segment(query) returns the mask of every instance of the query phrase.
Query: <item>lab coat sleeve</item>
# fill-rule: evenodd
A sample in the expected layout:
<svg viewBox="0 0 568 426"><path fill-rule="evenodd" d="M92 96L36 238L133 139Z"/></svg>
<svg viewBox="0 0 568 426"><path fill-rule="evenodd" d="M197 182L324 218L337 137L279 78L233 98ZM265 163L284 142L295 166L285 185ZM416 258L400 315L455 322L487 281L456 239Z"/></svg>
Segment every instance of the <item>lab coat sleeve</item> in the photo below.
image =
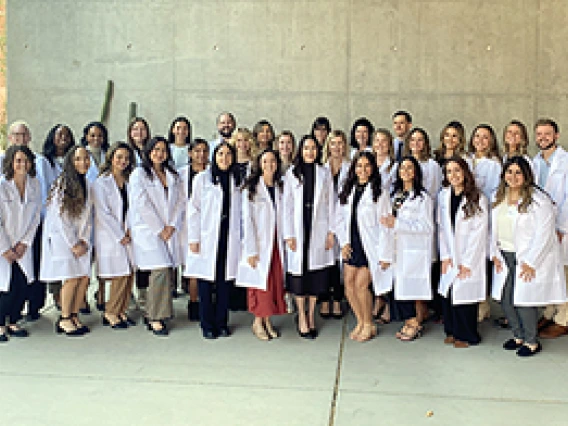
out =
<svg viewBox="0 0 568 426"><path fill-rule="evenodd" d="M556 229L560 232L564 234L568 234L568 176L567 174L565 185L564 184L565 189L565 193L563 195L563 199L561 203L559 203L557 209L558 209L556 221Z"/></svg>
<svg viewBox="0 0 568 426"><path fill-rule="evenodd" d="M32 245L41 219L41 193L40 182L35 178L33 186L35 186L34 191L33 189L34 199L29 201L33 204L33 215L25 232L21 240L21 242L25 244L29 247Z"/></svg>
<svg viewBox="0 0 568 426"><path fill-rule="evenodd" d="M327 169L326 177L328 194L328 205L326 206L328 210L328 218L329 227L328 232L335 234L335 211L337 199L334 189L333 184L333 180L331 176L331 172Z"/></svg>
<svg viewBox="0 0 568 426"><path fill-rule="evenodd" d="M242 199L242 216L244 232L243 242L244 256L246 258L254 256L259 254L257 242L258 240L258 235L257 224L254 215L253 202L249 200L249 190L244 190L241 195Z"/></svg>
<svg viewBox="0 0 568 426"><path fill-rule="evenodd" d="M181 179L179 175L175 177L176 186L175 184L175 191L177 191L176 203L175 204L172 213L170 217L170 221L169 225L177 229L181 229L182 225L183 218L187 204L186 192L181 188L184 186Z"/></svg>
<svg viewBox="0 0 568 426"><path fill-rule="evenodd" d="M200 243L201 239L201 228L202 224L201 219L201 204L204 180L204 178L209 174L204 172L195 176L192 183L192 194L187 203L187 219L188 239L188 243Z"/></svg>
<svg viewBox="0 0 568 426"><path fill-rule="evenodd" d="M470 221L470 225L468 235L468 242L465 248L465 251L461 257L460 264L469 269L471 269L480 262L484 262L487 257L483 255L486 250L488 222L487 205L487 199L482 196L479 201L482 212L476 214L468 219L466 220Z"/></svg>
<svg viewBox="0 0 568 426"><path fill-rule="evenodd" d="M93 206L92 187L88 190L91 192L91 196L88 197L87 202L85 208L86 209L85 214L85 219L81 226L79 230L79 239L87 244L88 247L91 247L92 243L91 238L92 240L93 220Z"/></svg>
<svg viewBox="0 0 568 426"><path fill-rule="evenodd" d="M335 210L334 227L334 232L339 242L339 246L343 247L350 242L349 239L349 234L346 229L348 220L347 221L346 212L349 209L345 206L340 204L338 199Z"/></svg>
<svg viewBox="0 0 568 426"><path fill-rule="evenodd" d="M533 237L529 245L529 249L523 257L518 258L518 264L525 263L530 267L534 268L543 263L544 258L550 249L550 232L554 232L554 209L551 201L550 201L543 196L538 199L533 201L534 205L534 221L535 227L532 229ZM521 231L526 233L526 230Z"/></svg>
<svg viewBox="0 0 568 426"><path fill-rule="evenodd" d="M113 214L112 210L108 204L110 200L105 195L102 181L96 180L93 186L93 197L95 213L97 219L97 223L106 228L116 242L120 242L125 235L125 231L119 219Z"/></svg>
<svg viewBox="0 0 568 426"><path fill-rule="evenodd" d="M380 197L377 203L377 225L371 231L379 234L379 260L385 262L392 263L394 260L394 234L392 229L386 227L380 223L380 218L388 215L392 212L392 208L389 196L385 195Z"/></svg>
<svg viewBox="0 0 568 426"><path fill-rule="evenodd" d="M438 196L438 207L436 212L438 228L439 244L439 253L441 261L451 259L450 245L448 239L451 234L451 230L446 229L445 222L441 215L441 207L442 201L441 199L444 195L444 191L441 191Z"/></svg>

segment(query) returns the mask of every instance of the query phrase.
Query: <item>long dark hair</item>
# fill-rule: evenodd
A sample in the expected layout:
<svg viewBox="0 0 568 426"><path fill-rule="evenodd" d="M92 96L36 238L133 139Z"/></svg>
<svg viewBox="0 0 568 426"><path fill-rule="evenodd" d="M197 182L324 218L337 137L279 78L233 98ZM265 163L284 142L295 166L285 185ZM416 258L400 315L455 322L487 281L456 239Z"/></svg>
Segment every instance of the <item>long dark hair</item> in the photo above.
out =
<svg viewBox="0 0 568 426"><path fill-rule="evenodd" d="M75 145L75 141L73 133L69 127L65 125L61 124L57 124L51 128L44 142L42 151L43 155L48 161L52 167L54 167L56 155L55 136L56 133L59 128L65 128L68 130L70 137L70 142L65 148L65 154Z"/></svg>
<svg viewBox="0 0 568 426"><path fill-rule="evenodd" d="M480 124L475 127L471 134L468 146L468 152L475 155L475 148L473 143L476 132L480 129L484 129L488 131L490 135L491 140L489 148L489 152L487 154L487 158L494 159L501 163L501 155L500 151L497 137L495 132L493 128L488 124Z"/></svg>
<svg viewBox="0 0 568 426"><path fill-rule="evenodd" d="M360 148L356 140L355 135L357 127L362 126L367 127L368 131L368 137L367 146L370 147L372 146L372 142L371 138L375 130L373 125L366 117L363 117L356 119L352 126L350 134L350 143L353 148L358 149Z"/></svg>
<svg viewBox="0 0 568 426"><path fill-rule="evenodd" d="M29 164L28 176L36 177L35 156L29 147L24 145L12 145L7 149L4 157L2 161L2 172L7 180L11 180L14 176L14 159L17 153L21 152L27 157Z"/></svg>
<svg viewBox="0 0 568 426"><path fill-rule="evenodd" d="M98 127L101 132L103 137L103 141L101 145L101 150L105 152L109 150L108 133L107 129L104 124L100 122L95 121L89 123L84 127L83 131L83 135L80 141L81 145L87 147L88 145L87 137L88 133L92 127Z"/></svg>
<svg viewBox="0 0 568 426"><path fill-rule="evenodd" d="M422 197L422 193L426 193L427 192L423 185L423 175L421 167L417 160L411 155L407 155L402 158L398 164L398 167L391 195L404 191L404 185L402 180L400 176L400 167L404 161L409 161L413 164L414 168L413 188L414 194L414 199L418 196Z"/></svg>
<svg viewBox="0 0 568 426"><path fill-rule="evenodd" d="M135 117L131 119L127 128L127 141L135 152L137 152L142 158L142 152L131 137L131 132L134 125L139 122L145 126L147 133L147 138L144 145L146 145L151 138L151 132L148 123L144 118L140 117Z"/></svg>
<svg viewBox="0 0 568 426"><path fill-rule="evenodd" d="M182 122L186 124L188 129L188 134L185 141L186 145L188 145L191 143L192 129L191 124L188 118L184 116L180 116L176 118L175 118L171 124L169 129L168 136L168 143L170 144L174 144L175 142L175 137L173 133L174 126L179 122Z"/></svg>
<svg viewBox="0 0 568 426"><path fill-rule="evenodd" d="M111 173L112 171L112 163L115 153L120 149L124 149L128 151L129 164L123 172L122 175L127 181L129 177L135 166L135 159L134 152L131 146L125 142L120 141L115 143L106 151L104 163L101 166L99 172L99 176Z"/></svg>
<svg viewBox="0 0 568 426"><path fill-rule="evenodd" d="M245 180L242 186L243 190L248 190L248 197L251 202L256 194L258 185L263 173L261 165L262 157L266 154L271 153L275 156L277 164L277 168L274 174L274 184L282 190L283 184L281 170L281 160L278 152L271 148L267 148L260 153L254 160L251 173Z"/></svg>
<svg viewBox="0 0 568 426"><path fill-rule="evenodd" d="M508 186L505 180L505 176L507 171L510 166L515 165L519 167L524 178L524 183L520 191L522 201L518 207L518 211L521 213L526 213L530 205L533 201L532 197L535 190L536 189L546 192L538 187L535 183L533 172L527 160L521 156L513 156L507 160L502 169L500 182L495 196L495 200L492 205L492 209L496 207L504 201L507 195Z"/></svg>
<svg viewBox="0 0 568 426"><path fill-rule="evenodd" d="M167 170L177 177L178 173L172 165L171 152L170 152L167 140L161 136L154 136L150 141L146 143L143 150L142 161L141 166L150 180L154 179L153 178L153 172L152 174L153 165L150 159L150 154L157 144L161 142L165 144L166 157L165 161L160 165L163 171Z"/></svg>
<svg viewBox="0 0 568 426"><path fill-rule="evenodd" d="M292 163L292 172L295 177L301 182L303 182L303 167L305 163L303 157L302 152L306 141L311 140L313 141L316 147L317 152L316 157L314 164L321 164L322 149L315 139L310 135L304 135L299 142L297 152Z"/></svg>
<svg viewBox="0 0 568 426"><path fill-rule="evenodd" d="M381 175L377 165L376 160L372 153L367 151L359 151L354 157L349 169L348 175L344 183L339 196L340 204L346 204L349 196L358 181L355 171L358 161L362 158L366 158L370 163L372 170L369 180L369 184L371 185L373 200L375 203L379 198L382 191Z"/></svg>
<svg viewBox="0 0 568 426"><path fill-rule="evenodd" d="M480 197L480 192L476 185L474 177L466 161L461 157L453 156L447 160L443 167L443 180L442 184L445 188L451 185L447 177L447 168L450 163L456 163L461 169L464 176L464 182L463 195L465 196L466 200L463 210L466 219L472 217L477 213L482 211L479 201Z"/></svg>
<svg viewBox="0 0 568 426"><path fill-rule="evenodd" d="M232 175L236 186L239 186L241 183L241 178L238 167L236 161L237 156L236 149L226 141L223 141L215 147L212 156L211 166L212 182L215 184L219 184L220 174L224 172L219 168L216 159L216 154L222 147L226 146L230 151L232 155L233 160L227 172Z"/></svg>

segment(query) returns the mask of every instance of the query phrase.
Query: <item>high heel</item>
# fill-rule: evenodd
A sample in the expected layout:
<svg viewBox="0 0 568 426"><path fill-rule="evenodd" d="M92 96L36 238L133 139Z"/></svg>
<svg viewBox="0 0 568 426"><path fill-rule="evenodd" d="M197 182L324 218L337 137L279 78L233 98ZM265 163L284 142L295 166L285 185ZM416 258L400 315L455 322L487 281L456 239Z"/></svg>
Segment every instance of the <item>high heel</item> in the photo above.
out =
<svg viewBox="0 0 568 426"><path fill-rule="evenodd" d="M280 336L280 334L278 330L274 328L270 322L265 322L265 328L267 333L272 339L279 338Z"/></svg>
<svg viewBox="0 0 568 426"><path fill-rule="evenodd" d="M85 325L81 324L78 319L78 315L75 313L73 314L71 314L71 320L74 324L77 329L78 330L82 333L85 334L90 333L90 328Z"/></svg>
<svg viewBox="0 0 568 426"><path fill-rule="evenodd" d="M84 333L77 329L74 324L71 317L64 317L60 316L55 325L55 330L57 334L61 334L63 333L67 336L73 337L74 336L82 336ZM70 320L73 325L75 328L72 330L67 331L62 327L61 326L61 321L65 321L63 320Z"/></svg>
<svg viewBox="0 0 568 426"><path fill-rule="evenodd" d="M295 318L296 325L297 327L297 331L300 337L307 339L313 339L312 334L311 335L309 328L307 332L301 332L300 326L299 323L299 319L297 315Z"/></svg>
<svg viewBox="0 0 568 426"><path fill-rule="evenodd" d="M260 340L264 341L268 341L272 338L267 334L267 332L261 323L254 322L251 327L252 333Z"/></svg>
<svg viewBox="0 0 568 426"><path fill-rule="evenodd" d="M124 329L128 328L128 324L121 319L119 317L119 321L113 325L103 314L102 319L102 324L105 326L111 326L112 329Z"/></svg>
<svg viewBox="0 0 568 426"><path fill-rule="evenodd" d="M168 336L169 332L166 327L164 322L160 320L161 321L149 321L147 327L150 332L151 330L153 334L157 336ZM152 326L152 322L159 322L162 327L161 329L154 329Z"/></svg>

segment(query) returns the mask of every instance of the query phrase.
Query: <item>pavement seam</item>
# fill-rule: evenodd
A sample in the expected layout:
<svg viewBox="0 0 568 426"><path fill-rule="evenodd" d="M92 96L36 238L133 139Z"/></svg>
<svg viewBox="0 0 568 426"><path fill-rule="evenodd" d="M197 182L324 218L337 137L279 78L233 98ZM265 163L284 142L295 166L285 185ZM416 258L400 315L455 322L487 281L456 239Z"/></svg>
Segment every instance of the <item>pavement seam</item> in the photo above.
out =
<svg viewBox="0 0 568 426"><path fill-rule="evenodd" d="M336 370L336 374L332 399L330 407L330 412L328 426L334 426L336 413L337 403L337 399L339 391L340 380L341 374L342 361L345 344L346 328L347 324L347 320L346 316L343 320L342 325L341 337L339 349L337 365Z"/></svg>

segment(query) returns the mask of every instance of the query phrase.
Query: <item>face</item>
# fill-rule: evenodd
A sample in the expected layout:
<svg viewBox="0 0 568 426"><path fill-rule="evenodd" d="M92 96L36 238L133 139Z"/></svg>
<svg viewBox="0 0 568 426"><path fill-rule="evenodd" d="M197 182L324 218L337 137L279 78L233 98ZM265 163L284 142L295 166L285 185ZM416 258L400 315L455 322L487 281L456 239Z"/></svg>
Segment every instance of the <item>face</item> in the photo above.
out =
<svg viewBox="0 0 568 426"><path fill-rule="evenodd" d="M245 134L241 133L237 133L236 147L237 151L248 155L249 151L250 153L251 144L251 140L247 138Z"/></svg>
<svg viewBox="0 0 568 426"><path fill-rule="evenodd" d="M491 145L491 134L489 130L484 128L480 128L475 131L473 139L473 145L477 153L483 154L487 154L489 152Z"/></svg>
<svg viewBox="0 0 568 426"><path fill-rule="evenodd" d="M60 127L56 130L54 140L54 144L57 150L64 150L71 142L71 135L69 130L67 127L61 126L63 127Z"/></svg>
<svg viewBox="0 0 568 426"><path fill-rule="evenodd" d="M202 143L200 143L195 146L190 152L190 156L192 164L197 165L205 165L207 160L208 154L208 149L206 145Z"/></svg>
<svg viewBox="0 0 568 426"><path fill-rule="evenodd" d="M505 170L505 182L509 188L514 189L520 189L523 185L525 181L524 177L520 168L517 164L512 164Z"/></svg>
<svg viewBox="0 0 568 426"><path fill-rule="evenodd" d="M317 148L316 143L312 138L305 140L305 142L302 149L302 157L305 163L306 163L310 164L315 162L317 155Z"/></svg>
<svg viewBox="0 0 568 426"><path fill-rule="evenodd" d="M355 168L355 173L358 179L358 183L364 183L368 182L372 173L372 165L366 157L361 157L357 162Z"/></svg>
<svg viewBox="0 0 568 426"><path fill-rule="evenodd" d="M8 136L11 145L19 145L28 146L31 139L29 131L26 126L22 125L18 125L13 128Z"/></svg>
<svg viewBox="0 0 568 426"><path fill-rule="evenodd" d="M217 125L218 131L220 135L224 138L229 138L233 132L235 128L235 123L232 119L228 114L224 114L219 117L219 119Z"/></svg>
<svg viewBox="0 0 568 426"><path fill-rule="evenodd" d="M317 126L314 130L314 135L316 139L316 141L321 145L319 146L323 146L328 135L327 127L323 126Z"/></svg>
<svg viewBox="0 0 568 426"><path fill-rule="evenodd" d="M278 141L278 150L281 156L281 158L288 158L292 155L293 149L293 145L291 137L288 135L281 135Z"/></svg>
<svg viewBox="0 0 568 426"><path fill-rule="evenodd" d="M394 132L398 138L404 138L410 129L412 125L413 124L409 123L403 115L399 115L393 118L393 128Z"/></svg>
<svg viewBox="0 0 568 426"><path fill-rule="evenodd" d="M14 176L24 176L30 171L31 164L28 158L24 152L19 151L15 154L13 162Z"/></svg>
<svg viewBox="0 0 568 426"><path fill-rule="evenodd" d="M547 149L556 143L559 136L559 134L555 132L553 127L549 125L541 125L536 128L535 132L536 140L537 145L542 149Z"/></svg>
<svg viewBox="0 0 568 426"><path fill-rule="evenodd" d="M172 129L172 133L174 136L176 140L180 140L185 142L186 139L189 135L189 129L187 124L183 121L177 121L174 125Z"/></svg>
<svg viewBox="0 0 568 426"><path fill-rule="evenodd" d="M522 144L524 143L523 138L523 134L521 129L519 126L512 124L514 125L510 125L506 128L505 135L505 142L508 144L510 152L518 152L521 148Z"/></svg>
<svg viewBox="0 0 568 426"><path fill-rule="evenodd" d="M268 152L263 154L260 160L260 166L264 177L272 178L277 170L277 161L275 156L273 152Z"/></svg>
<svg viewBox="0 0 568 426"><path fill-rule="evenodd" d="M95 126L91 126L88 131L86 137L87 142L91 147L95 148L99 148L102 146L103 142L103 133L99 127Z"/></svg>
<svg viewBox="0 0 568 426"><path fill-rule="evenodd" d="M81 147L75 151L73 160L75 169L78 174L82 175L86 174L90 166L90 156L88 152L85 148Z"/></svg>
<svg viewBox="0 0 568 426"><path fill-rule="evenodd" d="M166 145L163 141L159 141L150 152L149 158L153 165L154 166L160 166L167 160L168 156L168 149Z"/></svg>
<svg viewBox="0 0 568 426"><path fill-rule="evenodd" d="M268 146L269 141L273 139L274 137L270 128L271 127L267 125L263 125L260 130L257 136L257 139L260 149L266 149Z"/></svg>
<svg viewBox="0 0 568 426"><path fill-rule="evenodd" d="M464 173L462 169L459 164L451 160L446 166L446 177L451 186L457 189L462 189L464 186Z"/></svg>
<svg viewBox="0 0 568 426"><path fill-rule="evenodd" d="M388 155L390 146L389 139L385 134L379 132L375 136L372 147L373 150L377 155L384 156Z"/></svg>
<svg viewBox="0 0 568 426"><path fill-rule="evenodd" d="M403 182L404 183L408 182L412 182L415 176L415 172L414 165L411 161L407 160L404 160L400 165L398 169L398 172L400 177Z"/></svg>
<svg viewBox="0 0 568 426"><path fill-rule="evenodd" d="M120 173L124 172L130 163L129 151L123 148L119 148L121 149L116 150L113 156L111 166L112 164L112 169L113 173Z"/></svg>
<svg viewBox="0 0 568 426"><path fill-rule="evenodd" d="M133 125L131 129L130 134L131 139L135 142L137 146L142 147L146 141L148 137L148 131L144 123L140 121L136 121Z"/></svg>
<svg viewBox="0 0 568 426"><path fill-rule="evenodd" d="M368 145L369 139L369 129L365 126L357 126L355 130L355 138L359 146L364 146Z"/></svg>
<svg viewBox="0 0 568 426"><path fill-rule="evenodd" d="M458 133L457 129L450 127L444 131L443 137L443 141L442 142L446 149L449 150L454 151L458 148L460 141L459 133Z"/></svg>
<svg viewBox="0 0 568 426"><path fill-rule="evenodd" d="M229 169L233 162L233 156L231 151L228 147L224 145L217 151L215 159L216 163L220 170L225 171Z"/></svg>
<svg viewBox="0 0 568 426"><path fill-rule="evenodd" d="M423 134L419 131L413 131L415 132L411 134L409 141L409 148L413 156L416 156L420 154L424 151L425 145L425 138Z"/></svg>
<svg viewBox="0 0 568 426"><path fill-rule="evenodd" d="M344 156L346 147L346 143L345 142L341 136L336 136L338 137L332 137L329 144L329 150L331 158L340 159Z"/></svg>

